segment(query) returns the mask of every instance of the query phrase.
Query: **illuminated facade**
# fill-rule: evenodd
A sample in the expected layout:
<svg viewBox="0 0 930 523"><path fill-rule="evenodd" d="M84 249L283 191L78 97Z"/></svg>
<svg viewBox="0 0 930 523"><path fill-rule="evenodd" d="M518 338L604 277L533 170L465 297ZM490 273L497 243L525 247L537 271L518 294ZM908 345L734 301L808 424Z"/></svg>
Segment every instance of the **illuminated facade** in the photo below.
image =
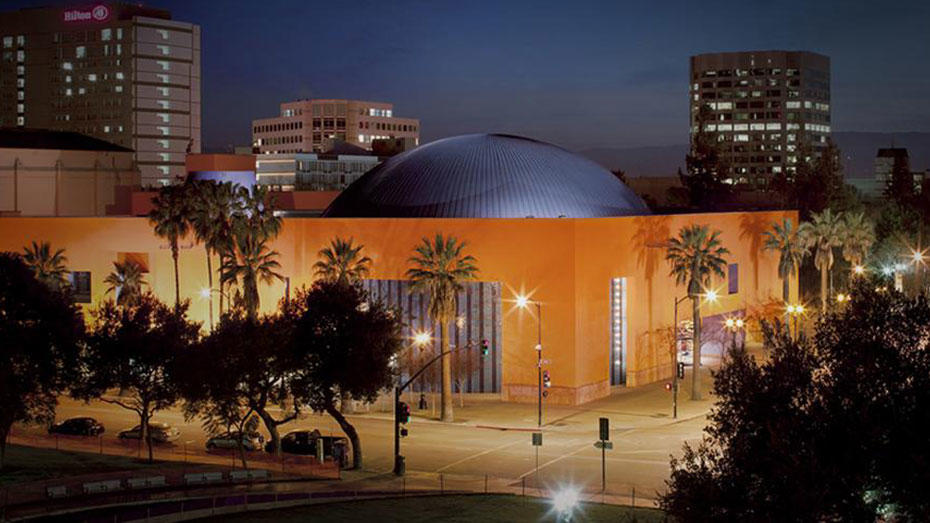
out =
<svg viewBox="0 0 930 523"><path fill-rule="evenodd" d="M826 56L810 52L772 51L715 53L692 56L690 60L690 127L692 135L698 129L699 109L706 104L710 109L711 118L703 122L705 131L716 134L724 160L728 165L733 182L764 188L771 178L782 173L790 174L794 172L802 145L811 146L813 154L825 145L831 131L830 94L830 59Z"/></svg>
<svg viewBox="0 0 930 523"><path fill-rule="evenodd" d="M172 20L169 12L126 3L110 2L59 8L24 9L0 13L0 125L80 132L133 150L143 186L164 185L184 178L184 154L201 151L201 99L200 26Z"/></svg>
<svg viewBox="0 0 930 523"><path fill-rule="evenodd" d="M353 238L373 261L364 285L377 298L399 308L411 336L418 330L437 331L425 311L426 297L408 293L405 275L413 249L425 238L441 233L466 242L465 252L475 257L479 273L459 296L452 342L458 347L473 347L486 338L491 346L486 357L465 351L465 390L499 394L504 401L537 401L537 324L534 308L518 308L520 295L542 304L541 339L552 386L546 401L552 404L580 404L609 395L613 386L633 387L669 378L673 372L672 326L675 300L686 292L670 275L663 244L684 226L698 223L720 231L722 244L729 249L727 277L711 282L720 299L703 307L705 353L712 357L731 336L719 328L727 315L744 315L781 299L777 254L761 249L763 232L784 218L797 219L796 212L720 213L659 216L650 213L611 173L582 158L542 142L498 135L474 135L435 142L390 159L349 187L320 218L284 218L282 231L270 247L280 253L281 271L293 289L312 283L317 252L336 237ZM65 248L71 270L90 284L83 289L92 304L107 298L103 281L117 259L143 259L152 291L169 301L175 293L171 252L164 240L155 237L145 218L115 217L110 218L0 218L0 250L18 250L32 240L47 240L56 248ZM208 314L206 260L203 248L189 237L180 243L180 293L191 302L190 317L205 324ZM259 286L263 311L272 311L288 289L282 282ZM347 217L367 200L380 201L379 216ZM377 173L387 170L404 185L383 185ZM791 284L792 299L797 297L796 281ZM435 180L444 180L447 187L436 187Z"/></svg>
<svg viewBox="0 0 930 523"><path fill-rule="evenodd" d="M338 140L371 150L373 140L393 138L411 138L417 144L420 136L419 119L394 117L393 104L388 103L337 99L313 99L281 103L279 116L254 120L252 124L253 145L262 153L273 154L307 152L324 152L328 140Z"/></svg>

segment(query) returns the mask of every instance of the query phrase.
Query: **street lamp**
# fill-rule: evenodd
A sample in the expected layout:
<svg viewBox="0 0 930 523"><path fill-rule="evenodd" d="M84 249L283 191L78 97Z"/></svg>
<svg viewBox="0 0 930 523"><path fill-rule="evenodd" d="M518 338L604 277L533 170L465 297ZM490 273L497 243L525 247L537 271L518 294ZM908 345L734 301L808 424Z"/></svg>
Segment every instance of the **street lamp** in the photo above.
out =
<svg viewBox="0 0 930 523"><path fill-rule="evenodd" d="M678 305L690 297L686 295L679 298L675 298L674 306L673 343L673 415L673 419L677 419L678 392L679 388L679 377L678 344L679 340L678 335ZM692 347L692 362L693 360L693 345ZM693 329L692 331L692 340L693 338Z"/></svg>
<svg viewBox="0 0 930 523"><path fill-rule="evenodd" d="M837 294L836 299L837 303L842 304L850 300L851 297L847 294L846 294L841 293Z"/></svg>
<svg viewBox="0 0 930 523"><path fill-rule="evenodd" d="M789 304L787 307L787 311L794 319L795 340L798 338L798 317L804 313L804 306L801 304L794 304L796 305Z"/></svg>
<svg viewBox="0 0 930 523"><path fill-rule="evenodd" d="M861 276L865 273L865 269L864 266L860 265L855 265L852 270L853 270L853 274L857 276Z"/></svg>
<svg viewBox="0 0 930 523"><path fill-rule="evenodd" d="M737 339L737 335L738 331L742 330L744 326L744 320L741 318L731 318L733 317L725 319L725 328L732 333L732 343L734 350L736 347Z"/></svg>
<svg viewBox="0 0 930 523"><path fill-rule="evenodd" d="M403 458L400 454L400 440L401 434L400 423L397 410L400 405L401 394L413 381L429 367L444 355L450 353L451 351L446 352L442 352L427 363L404 382L404 383L394 387L394 469L393 471L395 475L403 475L405 471L405 466L403 463ZM421 347L431 342L432 338L431 333L424 331L418 331L412 337L412 344L417 347Z"/></svg>
<svg viewBox="0 0 930 523"><path fill-rule="evenodd" d="M537 330L537 343L535 347L537 354L538 386L538 427L541 427L542 415L543 381L542 364L543 366L542 355L542 351L543 347L541 341L541 305L539 301L534 301L523 295L518 295L516 298L516 306L522 309L528 309L531 304L534 304L536 308Z"/></svg>

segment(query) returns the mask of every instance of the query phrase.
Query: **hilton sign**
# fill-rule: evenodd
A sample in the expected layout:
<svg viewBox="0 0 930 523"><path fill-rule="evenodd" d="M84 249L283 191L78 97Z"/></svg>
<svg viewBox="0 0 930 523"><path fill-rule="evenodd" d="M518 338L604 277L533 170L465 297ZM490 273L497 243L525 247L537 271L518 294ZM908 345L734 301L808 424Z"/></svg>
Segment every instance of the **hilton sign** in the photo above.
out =
<svg viewBox="0 0 930 523"><path fill-rule="evenodd" d="M65 10L63 16L65 22L96 21L104 21L108 19L110 15L110 9L105 5L97 5L91 8L71 9Z"/></svg>

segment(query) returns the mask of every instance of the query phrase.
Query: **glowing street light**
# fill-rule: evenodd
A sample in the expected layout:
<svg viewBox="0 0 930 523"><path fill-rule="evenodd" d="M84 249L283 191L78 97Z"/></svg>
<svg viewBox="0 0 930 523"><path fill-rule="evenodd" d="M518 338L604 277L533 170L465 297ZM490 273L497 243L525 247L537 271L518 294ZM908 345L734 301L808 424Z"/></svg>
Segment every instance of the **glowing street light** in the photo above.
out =
<svg viewBox="0 0 930 523"><path fill-rule="evenodd" d="M200 296L205 299L206 299L210 298L211 294L211 290L210 289L205 287L200 290Z"/></svg>
<svg viewBox="0 0 930 523"><path fill-rule="evenodd" d="M744 328L744 320L741 318L735 318L731 317L726 319L724 323L726 329L732 333L732 343L735 350L736 347L737 337L737 333Z"/></svg>
<svg viewBox="0 0 930 523"><path fill-rule="evenodd" d="M718 295L717 291L713 289L708 289L710 290L706 290L704 294L704 298L707 302L711 303L715 303L718 299Z"/></svg>
<svg viewBox="0 0 930 523"><path fill-rule="evenodd" d="M798 335L798 316L802 316L806 308L801 304L789 304L786 308L789 315L793 317L794 321L795 339L797 339Z"/></svg>
<svg viewBox="0 0 930 523"><path fill-rule="evenodd" d="M553 509L557 512L557 521L571 521L572 515L579 502L579 492L577 488L568 486L570 487L563 487L555 493L552 499Z"/></svg>
<svg viewBox="0 0 930 523"><path fill-rule="evenodd" d="M542 368L543 364L542 355L542 351L543 347L541 341L541 305L539 301L531 301L526 295L517 295L515 299L517 307L524 309L528 309L531 303L536 306L537 332L537 344L535 348L537 355L538 385L538 427L541 427L542 413L543 383L543 373Z"/></svg>
<svg viewBox="0 0 930 523"><path fill-rule="evenodd" d="M861 265L856 265L853 267L853 271L854 275L860 276L864 274L865 272L865 268Z"/></svg>
<svg viewBox="0 0 930 523"><path fill-rule="evenodd" d="M421 347L425 345L430 342L431 338L431 333L424 331L420 331L415 333L413 337L413 342L415 346Z"/></svg>
<svg viewBox="0 0 930 523"><path fill-rule="evenodd" d="M838 293L836 297L836 301L841 304L850 300L850 295L841 293Z"/></svg>

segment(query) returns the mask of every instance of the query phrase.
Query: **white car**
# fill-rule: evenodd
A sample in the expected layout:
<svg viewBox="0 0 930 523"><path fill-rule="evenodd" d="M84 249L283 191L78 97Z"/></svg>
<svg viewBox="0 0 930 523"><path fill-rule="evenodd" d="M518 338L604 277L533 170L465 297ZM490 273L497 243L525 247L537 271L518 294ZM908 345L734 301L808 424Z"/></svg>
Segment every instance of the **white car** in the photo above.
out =
<svg viewBox="0 0 930 523"><path fill-rule="evenodd" d="M177 428L162 422L149 422L149 429L153 441L163 443L177 440L180 436L180 432ZM123 430L118 433L119 439L142 439L142 434L141 425L137 425L132 428Z"/></svg>
<svg viewBox="0 0 930 523"><path fill-rule="evenodd" d="M231 431L214 436L207 440L206 447L208 450L219 449L238 449L239 431ZM255 432L245 434L242 438L243 448L248 451L260 450L263 446L264 438L261 434Z"/></svg>

